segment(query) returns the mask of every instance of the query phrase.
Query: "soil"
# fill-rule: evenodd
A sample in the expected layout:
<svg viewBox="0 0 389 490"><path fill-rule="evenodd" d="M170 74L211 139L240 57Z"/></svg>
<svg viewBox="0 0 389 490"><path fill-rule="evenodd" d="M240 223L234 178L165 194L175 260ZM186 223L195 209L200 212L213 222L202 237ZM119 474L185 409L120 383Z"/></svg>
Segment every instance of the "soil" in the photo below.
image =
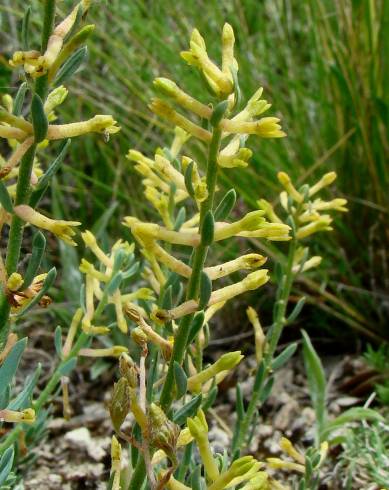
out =
<svg viewBox="0 0 389 490"><path fill-rule="evenodd" d="M57 490L105 489L110 469L110 443L112 428L107 408L115 372L113 365L97 379L90 380L90 366L84 364L72 377L70 384L70 398L73 414L69 421L62 417L62 406L60 397L54 398L52 417L48 424L46 436L34 450L35 461L26 468L24 486L26 490L46 489ZM261 409L250 447L250 452L260 460L280 454L278 442L283 435L303 450L313 444L315 415L311 407L302 360L296 355L286 366L277 372L272 394ZM343 410L363 403L370 391L369 372L361 358L349 356L324 357L324 364L329 382L328 389L329 411L335 417ZM247 370L254 367L256 359L249 357L237 371L234 378L229 378L220 386L218 398L214 408L209 414L210 440L215 451L223 452L231 440L231 428L234 423L235 388L236 378L245 380L241 385L245 401L249 400L253 382ZM334 448L330 456L329 463L323 470L321 490L334 490L342 488L342 477L334 471L338 448ZM41 361L48 377L52 368L51 363L53 358L44 349L29 349L24 359L24 369L28 369L32 359ZM292 482L293 475L285 474L284 483Z"/></svg>

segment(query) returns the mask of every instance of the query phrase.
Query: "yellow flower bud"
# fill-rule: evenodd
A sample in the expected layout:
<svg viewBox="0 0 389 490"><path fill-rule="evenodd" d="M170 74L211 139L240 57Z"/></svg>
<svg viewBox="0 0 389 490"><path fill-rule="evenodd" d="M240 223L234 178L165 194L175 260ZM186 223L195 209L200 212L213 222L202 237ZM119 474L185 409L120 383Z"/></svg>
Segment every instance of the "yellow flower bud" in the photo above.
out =
<svg viewBox="0 0 389 490"><path fill-rule="evenodd" d="M223 490L228 487L231 481L244 475L247 474L251 475L250 471L257 465L257 461L251 456L244 456L234 461L228 470L220 475L208 488L208 490Z"/></svg>
<svg viewBox="0 0 389 490"><path fill-rule="evenodd" d="M309 191L309 195L310 197L321 190L323 188L327 186L332 184L336 179L338 175L334 172L328 172L314 185L310 187Z"/></svg>
<svg viewBox="0 0 389 490"><path fill-rule="evenodd" d="M160 99L155 98L157 99L153 99L149 107L151 111L163 118L166 119L175 125L180 127L195 137L205 142L209 142L211 138L210 132L195 124L177 112L168 104Z"/></svg>
<svg viewBox="0 0 389 490"><path fill-rule="evenodd" d="M333 229L330 226L332 219L329 215L322 215L319 219L306 225L302 227L298 230L296 235L297 239L302 239L307 237L314 233L321 231L329 231Z"/></svg>
<svg viewBox="0 0 389 490"><path fill-rule="evenodd" d="M248 307L246 311L247 316L249 320L253 327L255 336L255 343L256 359L258 364L260 363L263 357L264 348L266 339L264 332L260 323L258 315L256 311L252 307Z"/></svg>
<svg viewBox="0 0 389 490"><path fill-rule="evenodd" d="M304 199L303 195L298 192L293 185L289 176L289 175L284 172L279 172L277 175L279 182L282 184L286 191L293 199L299 203L302 203Z"/></svg>
<svg viewBox="0 0 389 490"><path fill-rule="evenodd" d="M19 205L14 208L15 214L24 221L29 223L37 227L50 231L66 243L73 246L77 245L72 238L75 234L73 227L81 226L81 222L50 219L34 210L34 209L27 205Z"/></svg>
<svg viewBox="0 0 389 490"><path fill-rule="evenodd" d="M120 357L123 353L127 353L128 349L123 346L113 346L109 348L94 349L84 348L79 351L79 355L85 357L101 358L102 357Z"/></svg>
<svg viewBox="0 0 389 490"><path fill-rule="evenodd" d="M24 281L22 277L19 273L13 272L10 276L7 281L7 289L12 292L15 292L19 290L22 286Z"/></svg>
<svg viewBox="0 0 389 490"><path fill-rule="evenodd" d="M220 474L208 440L208 425L203 411L200 409L195 417L187 419L187 425L191 434L196 441L205 470L208 478L212 481L216 480Z"/></svg>
<svg viewBox="0 0 389 490"><path fill-rule="evenodd" d="M234 368L242 360L244 356L241 355L241 351L237 351L235 352L227 353L223 355L213 364L207 368L189 378L187 385L190 391L201 392L201 386L211 379L215 377L219 373L223 371L228 371Z"/></svg>
<svg viewBox="0 0 389 490"><path fill-rule="evenodd" d="M305 465L305 458L300 452L299 453L288 438L282 437L280 441L280 448L296 461L302 465Z"/></svg>
<svg viewBox="0 0 389 490"><path fill-rule="evenodd" d="M14 423L18 423L20 422L30 424L34 423L36 419L35 416L35 412L32 408L27 408L27 409L20 411L11 410L7 409L0 410L0 422Z"/></svg>
<svg viewBox="0 0 389 490"><path fill-rule="evenodd" d="M186 93L178 87L176 83L166 78L158 78L154 80L154 85L156 89L157 89L165 95L171 98L178 104L182 106L183 108L196 114L202 118L209 119L212 114L212 109L198 101Z"/></svg>
<svg viewBox="0 0 389 490"><path fill-rule="evenodd" d="M68 94L68 90L63 86L61 85L50 92L44 104L44 109L46 114L50 114L57 106L63 103Z"/></svg>
<svg viewBox="0 0 389 490"><path fill-rule="evenodd" d="M296 463L287 461L284 461L279 458L267 458L267 461L270 468L275 469L280 469L290 471L296 471L304 474L305 472L305 466L301 464Z"/></svg>
<svg viewBox="0 0 389 490"><path fill-rule="evenodd" d="M234 48L235 38L232 26L226 22L223 27L222 36L222 71L233 83L233 79L231 74L231 70L238 70L238 65L234 57Z"/></svg>
<svg viewBox="0 0 389 490"><path fill-rule="evenodd" d="M90 120L73 123L60 125L49 125L47 136L47 139L54 140L70 138L93 132L101 133L107 136L114 134L120 131L120 127L116 126L116 122L111 115L96 115Z"/></svg>

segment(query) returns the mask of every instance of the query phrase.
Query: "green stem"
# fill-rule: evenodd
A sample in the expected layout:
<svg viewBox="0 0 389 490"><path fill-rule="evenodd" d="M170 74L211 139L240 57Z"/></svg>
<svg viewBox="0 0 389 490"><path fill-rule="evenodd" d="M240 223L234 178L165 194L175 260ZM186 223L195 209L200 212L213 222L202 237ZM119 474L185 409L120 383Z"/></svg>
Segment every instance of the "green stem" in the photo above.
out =
<svg viewBox="0 0 389 490"><path fill-rule="evenodd" d="M174 397L174 361L182 364L187 346L187 342L189 330L194 314L183 317L179 325L175 338L173 350L165 382L160 397L160 404L165 412L169 409ZM219 127L214 127L210 144L209 149L206 174L206 180L208 193L208 197L202 204L200 210L200 229L205 216L208 211L213 209L214 198L216 186L218 165L217 164L217 159L220 147L221 137L221 131ZM188 299L196 299L199 293L200 279L209 247L204 246L200 244L194 251L192 270L192 274L189 280L186 297ZM137 490L141 488L145 479L146 475L145 463L143 458L139 458L131 479L130 485L128 490Z"/></svg>
<svg viewBox="0 0 389 490"><path fill-rule="evenodd" d="M270 332L270 336L268 348L265 359L265 363L266 367L270 367L271 362L273 358L276 349L284 327L286 323L286 312L289 298L294 279L293 268L294 259L297 245L297 239L292 238L289 249L287 262L284 274L284 280L281 285L282 289L280 293L279 298L276 305L275 318Z"/></svg>
<svg viewBox="0 0 389 490"><path fill-rule="evenodd" d="M36 144L33 144L22 158L19 169L19 173L16 190L15 205L28 204L31 191L30 181L36 150ZM8 241L6 259L6 270L8 275L16 272L18 265L23 237L24 223L21 219L14 215L12 218L11 223ZM55 14L56 0L46 0L44 7L44 15L41 42L41 49L42 53L46 50L49 37L53 31ZM10 329L9 320L10 306L3 290L0 294L0 349L4 345ZM45 101L48 91L48 81L47 74L36 79L35 86L35 92Z"/></svg>
<svg viewBox="0 0 389 490"><path fill-rule="evenodd" d="M274 320L273 324L269 333L270 338L268 343L268 347L263 365L258 368L255 379L252 395L244 417L239 426L238 430L238 434L234 442L233 453L235 457L238 457L240 450L244 447L246 438L254 416L257 409L259 400L267 375L271 369L271 364L280 338L284 327L286 323L286 311L294 277L293 270L293 266L297 242L294 237L290 244L286 266L281 284L275 311Z"/></svg>
<svg viewBox="0 0 389 490"><path fill-rule="evenodd" d="M175 340L171 359L169 365L168 371L161 395L160 400L161 406L165 411L169 409L173 399L174 373L174 361L182 364L186 349L189 330L194 314L183 317L179 325ZM217 172L218 168L217 161L221 139L221 130L218 126L213 129L209 150L206 175L206 180L208 193L208 197L202 204L200 210L200 229L203 222L204 218L208 211L213 209L214 198L217 178ZM186 296L187 300L198 298L201 275L209 247L200 243L194 252L192 268L192 273L189 282Z"/></svg>

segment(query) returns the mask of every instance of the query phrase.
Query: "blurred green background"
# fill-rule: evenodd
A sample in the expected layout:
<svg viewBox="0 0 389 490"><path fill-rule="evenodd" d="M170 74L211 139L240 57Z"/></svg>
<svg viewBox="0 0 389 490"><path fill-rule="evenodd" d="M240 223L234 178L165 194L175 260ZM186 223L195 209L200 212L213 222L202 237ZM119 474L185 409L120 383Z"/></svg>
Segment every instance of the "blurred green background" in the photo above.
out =
<svg viewBox="0 0 389 490"><path fill-rule="evenodd" d="M116 238L122 234L121 217L130 214L145 216L148 206L142 199L138 180L125 156L131 146L151 155L156 147L170 143L171 130L149 112L147 105L152 95L152 79L158 75L173 78L193 96L204 93L201 82L180 58L179 51L186 48L191 30L196 26L207 40L210 53L216 59L219 55L219 39L223 22L228 21L235 30L242 92L247 98L260 86L264 86L264 97L273 104L271 112L281 118L288 137L282 140L252 140L254 155L249 169L224 172L221 181L227 188L232 180L240 195L239 209L254 209L256 200L263 196L272 200L278 191L276 171L285 170L300 183L311 181L330 170L338 172L338 180L331 192L348 199L350 212L336 221L334 233L316 234L311 246L314 253L325 256L321 269L296 284L295 296L307 294L310 304L302 318L303 326L331 333L346 340L362 338L376 339L389 336L387 321L389 310L389 232L388 103L389 1L385 0L174 0L146 1L112 0L93 2L88 21L96 24L96 30L89 44L90 63L80 71L71 84L69 97L60 116L64 122L87 118L97 113L113 114L123 130L107 144L95 135L75 140L54 188L53 199L46 205L61 209L66 218L76 218L91 228L108 208L106 233ZM14 92L17 80L7 67L8 56L19 47L15 42L27 2L32 6L32 25L39 20L41 4L37 1L3 0L0 8L2 51L0 57L0 83L4 91ZM60 10L67 11L73 2L59 2ZM75 262L74 252L69 252L66 260ZM232 251L220 250L227 257ZM261 308L267 309L262 298Z"/></svg>

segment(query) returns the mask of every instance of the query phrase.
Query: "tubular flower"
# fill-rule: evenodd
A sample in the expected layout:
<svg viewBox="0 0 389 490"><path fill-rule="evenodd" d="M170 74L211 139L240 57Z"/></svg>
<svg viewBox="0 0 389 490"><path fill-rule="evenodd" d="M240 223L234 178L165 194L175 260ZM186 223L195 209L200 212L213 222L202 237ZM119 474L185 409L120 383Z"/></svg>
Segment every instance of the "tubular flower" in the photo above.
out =
<svg viewBox="0 0 389 490"><path fill-rule="evenodd" d="M233 56L234 35L231 26L225 24L223 31L223 69L221 70L208 56L204 39L196 28L193 30L190 42L190 50L181 52L181 56L189 65L197 67L205 78L209 85L216 95L221 96L232 94L234 87L231 69L237 69L237 63Z"/></svg>
<svg viewBox="0 0 389 490"><path fill-rule="evenodd" d="M253 467L257 469L261 466L252 456L244 456L234 461L228 470L222 473L208 488L208 490L223 490L228 487L231 482L235 479L244 480L243 476L248 474L251 479Z"/></svg>
<svg viewBox="0 0 389 490"><path fill-rule="evenodd" d="M191 434L195 440L199 450L202 461L203 462L206 474L209 480L214 481L219 477L219 471L208 440L208 425L203 411L200 409L195 417L187 419L187 425Z"/></svg>
<svg viewBox="0 0 389 490"><path fill-rule="evenodd" d="M256 121L237 121L225 119L222 120L221 125L222 129L228 133L249 134L247 135L254 134L263 138L281 138L286 136L285 132L281 130L281 126L279 125L280 119L275 117L264 117Z"/></svg>
<svg viewBox="0 0 389 490"><path fill-rule="evenodd" d="M154 98L149 106L150 110L161 117L169 121L175 125L178 126L188 133L205 142L209 142L211 138L210 132L206 130L192 122L188 119L177 112L168 104L160 99Z"/></svg>
<svg viewBox="0 0 389 490"><path fill-rule="evenodd" d="M241 351L237 351L235 352L231 352L223 355L213 364L207 368L196 374L192 376L188 379L188 388L190 391L199 392L201 391L201 386L211 379L217 376L221 372L230 370L240 363L244 356L241 355Z"/></svg>
<svg viewBox="0 0 389 490"><path fill-rule="evenodd" d="M265 349L266 337L262 328L257 312L252 307L248 307L246 311L247 316L254 329L255 341L255 346L256 358L258 365L262 361L263 355Z"/></svg>
<svg viewBox="0 0 389 490"><path fill-rule="evenodd" d="M75 241L71 238L76 234L73 228L81 225L81 223L76 221L68 221L51 219L43 215L36 211L28 205L19 205L14 208L15 214L24 221L29 223L37 227L50 231L66 243L73 246L77 245Z"/></svg>
<svg viewBox="0 0 389 490"><path fill-rule="evenodd" d="M202 118L209 119L212 114L212 109L208 106L203 104L192 97L179 88L176 83L168 79L164 78L156 78L153 83L155 88L164 95L168 96L170 98L176 103L181 106L185 109L196 114Z"/></svg>
<svg viewBox="0 0 389 490"><path fill-rule="evenodd" d="M212 292L207 307L228 301L234 297L244 293L248 291L257 289L269 281L268 270L262 269L251 273L241 281ZM194 300L189 300L170 310L157 310L153 316L156 321L163 322L174 320L195 312L198 310L198 302Z"/></svg>
<svg viewBox="0 0 389 490"><path fill-rule="evenodd" d="M21 422L24 423L31 424L35 422L35 412L32 408L27 408L27 409L20 411L11 410L7 409L0 410L0 421L10 423L17 423Z"/></svg>
<svg viewBox="0 0 389 490"><path fill-rule="evenodd" d="M112 436L111 445L111 474L113 474L112 490L120 490L121 459L122 459L122 449L120 444L115 436Z"/></svg>
<svg viewBox="0 0 389 490"><path fill-rule="evenodd" d="M329 172L324 175L316 184L310 187L309 191L309 195L310 197L318 192L325 187L330 185L336 180L337 176L338 175L334 172Z"/></svg>
<svg viewBox="0 0 389 490"><path fill-rule="evenodd" d="M47 275L47 273L43 273L36 276L33 281L29 287L23 290L21 289L23 282L21 282L19 288L15 289L14 291L8 287L8 292L7 296L9 301L11 304L11 309L12 313L15 313L26 307L37 295L41 290ZM51 302L51 297L45 295L41 297L39 302L39 306L43 307L47 307ZM9 277L8 283L9 283L16 274L14 273ZM13 286L16 287L16 284Z"/></svg>
<svg viewBox="0 0 389 490"><path fill-rule="evenodd" d="M48 129L47 138L49 140L54 140L70 138L93 132L101 133L108 137L109 135L117 133L121 129L116 125L117 123L111 115L97 115L86 121L79 122L60 125L49 125Z"/></svg>
<svg viewBox="0 0 389 490"><path fill-rule="evenodd" d="M62 22L56 26L48 40L46 51L42 54L37 51L18 51L14 53L12 58L9 62L10 66L15 67L20 65L24 65L24 69L27 74L34 78L39 77L47 73L59 57L62 49L65 37L67 36L72 29L77 19L79 12L83 14L89 9L90 0L82 0Z"/></svg>
<svg viewBox="0 0 389 490"><path fill-rule="evenodd" d="M302 194L296 190L291 181L290 177L284 172L279 172L277 175L279 182L282 184L286 191L292 198L293 199L299 203L303 202L304 198Z"/></svg>

